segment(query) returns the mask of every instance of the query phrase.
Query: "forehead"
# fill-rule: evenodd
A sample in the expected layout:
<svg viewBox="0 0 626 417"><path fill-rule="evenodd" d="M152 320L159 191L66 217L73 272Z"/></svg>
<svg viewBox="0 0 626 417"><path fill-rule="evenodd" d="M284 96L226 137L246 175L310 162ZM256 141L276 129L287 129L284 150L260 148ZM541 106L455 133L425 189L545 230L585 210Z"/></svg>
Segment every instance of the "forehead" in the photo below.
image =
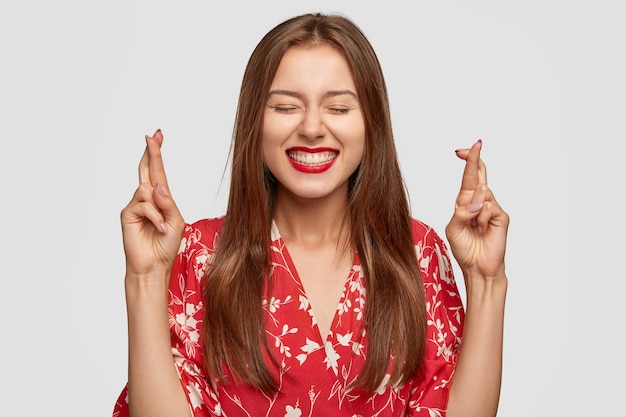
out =
<svg viewBox="0 0 626 417"><path fill-rule="evenodd" d="M271 89L293 90L302 94L335 90L350 90L356 93L353 77L348 63L344 56L335 48L325 43L319 44L290 46L282 57L272 82Z"/></svg>

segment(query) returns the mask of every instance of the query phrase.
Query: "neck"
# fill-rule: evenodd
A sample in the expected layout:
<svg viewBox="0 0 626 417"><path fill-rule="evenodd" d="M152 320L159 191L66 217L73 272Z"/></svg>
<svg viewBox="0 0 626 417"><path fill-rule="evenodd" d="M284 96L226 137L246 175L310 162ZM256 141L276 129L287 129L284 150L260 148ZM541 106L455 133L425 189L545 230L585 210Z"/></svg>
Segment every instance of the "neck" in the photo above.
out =
<svg viewBox="0 0 626 417"><path fill-rule="evenodd" d="M277 193L276 208L274 218L281 235L286 242L292 242L304 245L321 245L329 243L343 245L346 241L349 228L347 222L348 199L347 194L336 193L332 196L318 199L306 199L300 198L279 187Z"/></svg>

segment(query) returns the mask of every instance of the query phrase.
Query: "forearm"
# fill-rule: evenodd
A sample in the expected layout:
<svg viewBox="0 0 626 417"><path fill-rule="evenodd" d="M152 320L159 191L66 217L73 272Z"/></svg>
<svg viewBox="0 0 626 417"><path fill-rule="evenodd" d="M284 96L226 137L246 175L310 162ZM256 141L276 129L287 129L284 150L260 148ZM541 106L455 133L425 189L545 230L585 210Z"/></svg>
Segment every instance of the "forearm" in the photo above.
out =
<svg viewBox="0 0 626 417"><path fill-rule="evenodd" d="M462 343L449 398L447 417L491 417L496 416L500 394L502 369L503 335L504 309L507 286L507 279L505 275L492 279L473 279L474 277L466 277L467 289L467 304Z"/></svg>
<svg viewBox="0 0 626 417"><path fill-rule="evenodd" d="M152 417L165 416L172 417L177 416L186 417L190 416L190 410L173 362L167 307L167 288L162 284L163 279L145 280L126 276L126 295L128 318L129 364L128 375L128 388L130 415L134 417L148 416Z"/></svg>

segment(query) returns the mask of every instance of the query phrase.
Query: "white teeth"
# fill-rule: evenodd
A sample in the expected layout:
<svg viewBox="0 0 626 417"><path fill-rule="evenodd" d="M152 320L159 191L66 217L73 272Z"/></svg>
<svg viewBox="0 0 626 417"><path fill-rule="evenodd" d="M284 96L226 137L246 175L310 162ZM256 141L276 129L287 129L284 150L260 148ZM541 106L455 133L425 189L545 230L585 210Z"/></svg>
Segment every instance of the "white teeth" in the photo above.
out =
<svg viewBox="0 0 626 417"><path fill-rule="evenodd" d="M288 154L289 157L300 164L311 166L317 166L326 164L333 160L337 155L337 153L329 151L313 153L296 151L293 151Z"/></svg>

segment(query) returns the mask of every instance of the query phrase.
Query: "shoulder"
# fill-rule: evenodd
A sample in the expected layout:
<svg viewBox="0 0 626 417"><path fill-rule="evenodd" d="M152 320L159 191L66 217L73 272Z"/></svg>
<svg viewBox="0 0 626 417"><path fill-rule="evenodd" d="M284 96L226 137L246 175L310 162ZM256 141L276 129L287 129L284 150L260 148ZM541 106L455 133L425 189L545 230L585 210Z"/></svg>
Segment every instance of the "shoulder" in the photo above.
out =
<svg viewBox="0 0 626 417"><path fill-rule="evenodd" d="M207 269L212 262L219 238L220 231L223 223L223 216L222 217L202 219L185 225L176 259L172 268L172 274L170 290L175 294L180 294L184 293L185 289L196 288L203 278Z"/></svg>
<svg viewBox="0 0 626 417"><path fill-rule="evenodd" d="M424 283L435 282L441 280L448 281L452 281L452 269L451 260L449 256L447 244L434 228L423 222L416 219L412 219L412 228L413 240L419 265Z"/></svg>
<svg viewBox="0 0 626 417"><path fill-rule="evenodd" d="M204 234L214 234L219 233L223 224L224 220L224 216L219 217L208 218L197 220L192 223L186 223L185 225L184 236L196 232L204 232Z"/></svg>
<svg viewBox="0 0 626 417"><path fill-rule="evenodd" d="M179 254L184 253L190 253L195 252L199 249L213 251L217 244L224 219L224 216L220 217L201 219L194 222L185 224L185 226L179 250Z"/></svg>
<svg viewBox="0 0 626 417"><path fill-rule="evenodd" d="M437 243L444 243L443 240L433 227L415 218L411 218L411 222L413 241L415 245L421 244L425 244L430 245Z"/></svg>

